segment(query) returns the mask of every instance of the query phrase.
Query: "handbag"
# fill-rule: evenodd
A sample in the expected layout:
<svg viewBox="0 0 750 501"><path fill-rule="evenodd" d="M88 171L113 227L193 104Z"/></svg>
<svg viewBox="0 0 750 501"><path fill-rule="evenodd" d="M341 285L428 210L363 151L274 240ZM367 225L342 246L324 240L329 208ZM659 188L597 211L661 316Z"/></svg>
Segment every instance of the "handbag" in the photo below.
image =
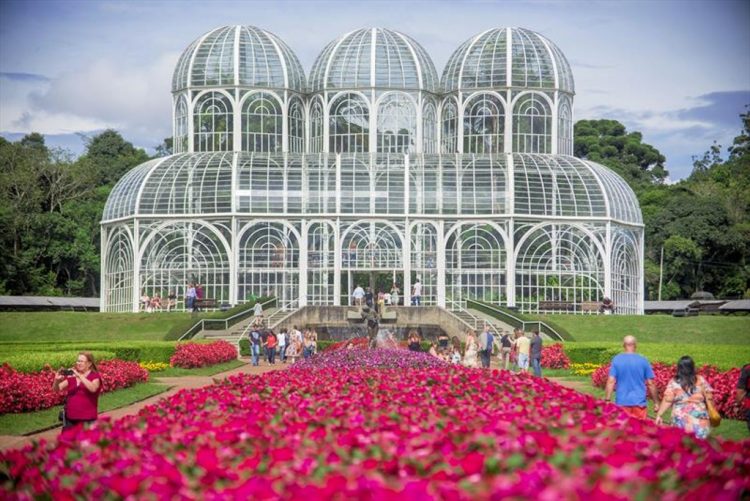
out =
<svg viewBox="0 0 750 501"><path fill-rule="evenodd" d="M714 404L712 400L707 399L704 391L704 397L711 427L714 428L719 427L721 423L721 417Z"/></svg>

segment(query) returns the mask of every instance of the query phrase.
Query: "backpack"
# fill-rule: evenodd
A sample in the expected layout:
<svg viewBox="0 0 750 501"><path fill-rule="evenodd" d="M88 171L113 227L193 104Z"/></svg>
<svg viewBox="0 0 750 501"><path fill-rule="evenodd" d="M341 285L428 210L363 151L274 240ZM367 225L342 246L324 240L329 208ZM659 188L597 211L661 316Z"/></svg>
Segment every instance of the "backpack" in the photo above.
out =
<svg viewBox="0 0 750 501"><path fill-rule="evenodd" d="M487 332L487 344L485 350L491 352L493 348L494 338L491 332Z"/></svg>

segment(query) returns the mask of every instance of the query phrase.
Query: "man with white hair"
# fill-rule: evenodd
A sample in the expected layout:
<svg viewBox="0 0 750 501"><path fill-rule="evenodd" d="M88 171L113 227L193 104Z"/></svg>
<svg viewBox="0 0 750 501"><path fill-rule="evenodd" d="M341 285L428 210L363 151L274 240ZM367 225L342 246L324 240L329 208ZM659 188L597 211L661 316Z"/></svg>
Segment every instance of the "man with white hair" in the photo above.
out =
<svg viewBox="0 0 750 501"><path fill-rule="evenodd" d="M659 407L658 395L654 381L654 374L651 366L647 359L641 355L636 353L637 343L635 336L629 335L624 337L623 342L624 352L617 355L612 359L606 389L605 400L611 401L613 391L617 392L615 403L623 408L630 416L642 419L647 419L647 388L654 402L655 408Z"/></svg>

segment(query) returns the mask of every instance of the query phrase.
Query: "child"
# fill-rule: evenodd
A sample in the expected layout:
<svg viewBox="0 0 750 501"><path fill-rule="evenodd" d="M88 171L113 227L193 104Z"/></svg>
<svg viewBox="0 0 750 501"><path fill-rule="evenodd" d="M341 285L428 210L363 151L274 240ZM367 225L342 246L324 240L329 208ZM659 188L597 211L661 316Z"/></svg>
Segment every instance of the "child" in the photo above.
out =
<svg viewBox="0 0 750 501"><path fill-rule="evenodd" d="M461 356L459 350L455 349L455 346L450 349L452 350L451 359L451 363L456 364L460 364L461 362Z"/></svg>

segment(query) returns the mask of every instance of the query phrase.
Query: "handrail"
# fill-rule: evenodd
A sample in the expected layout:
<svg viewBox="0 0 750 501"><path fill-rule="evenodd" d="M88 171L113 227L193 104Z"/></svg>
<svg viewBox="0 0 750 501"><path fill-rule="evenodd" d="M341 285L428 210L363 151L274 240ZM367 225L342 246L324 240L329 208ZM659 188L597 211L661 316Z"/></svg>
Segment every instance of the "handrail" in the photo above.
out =
<svg viewBox="0 0 750 501"><path fill-rule="evenodd" d="M484 312L515 327L520 328L525 332L531 330L535 325L540 333L544 333L557 340L562 341L566 341L566 336L562 334L545 322L540 320L524 320L517 317L490 304L474 300L467 300L467 307L470 303L476 306L480 310L490 310L490 312Z"/></svg>
<svg viewBox="0 0 750 501"><path fill-rule="evenodd" d="M203 319L199 320L192 326L181 336L179 337L178 342L188 339L190 339L203 330L226 330L231 326L248 317L253 314L253 308L248 308L248 309L235 314L225 319ZM274 297L272 297L261 304L265 309L278 300ZM207 329L206 325L222 325L224 328L215 328Z"/></svg>
<svg viewBox="0 0 750 501"><path fill-rule="evenodd" d="M276 326L280 323L285 320L295 312L291 311L280 320L272 326L271 323L271 319L276 313L281 312L289 310L287 309L293 310L297 308L298 300L294 300L288 302L268 317L268 328L270 329ZM244 329L240 335L240 339L244 338L249 337L249 333L250 329L254 324L250 323Z"/></svg>

